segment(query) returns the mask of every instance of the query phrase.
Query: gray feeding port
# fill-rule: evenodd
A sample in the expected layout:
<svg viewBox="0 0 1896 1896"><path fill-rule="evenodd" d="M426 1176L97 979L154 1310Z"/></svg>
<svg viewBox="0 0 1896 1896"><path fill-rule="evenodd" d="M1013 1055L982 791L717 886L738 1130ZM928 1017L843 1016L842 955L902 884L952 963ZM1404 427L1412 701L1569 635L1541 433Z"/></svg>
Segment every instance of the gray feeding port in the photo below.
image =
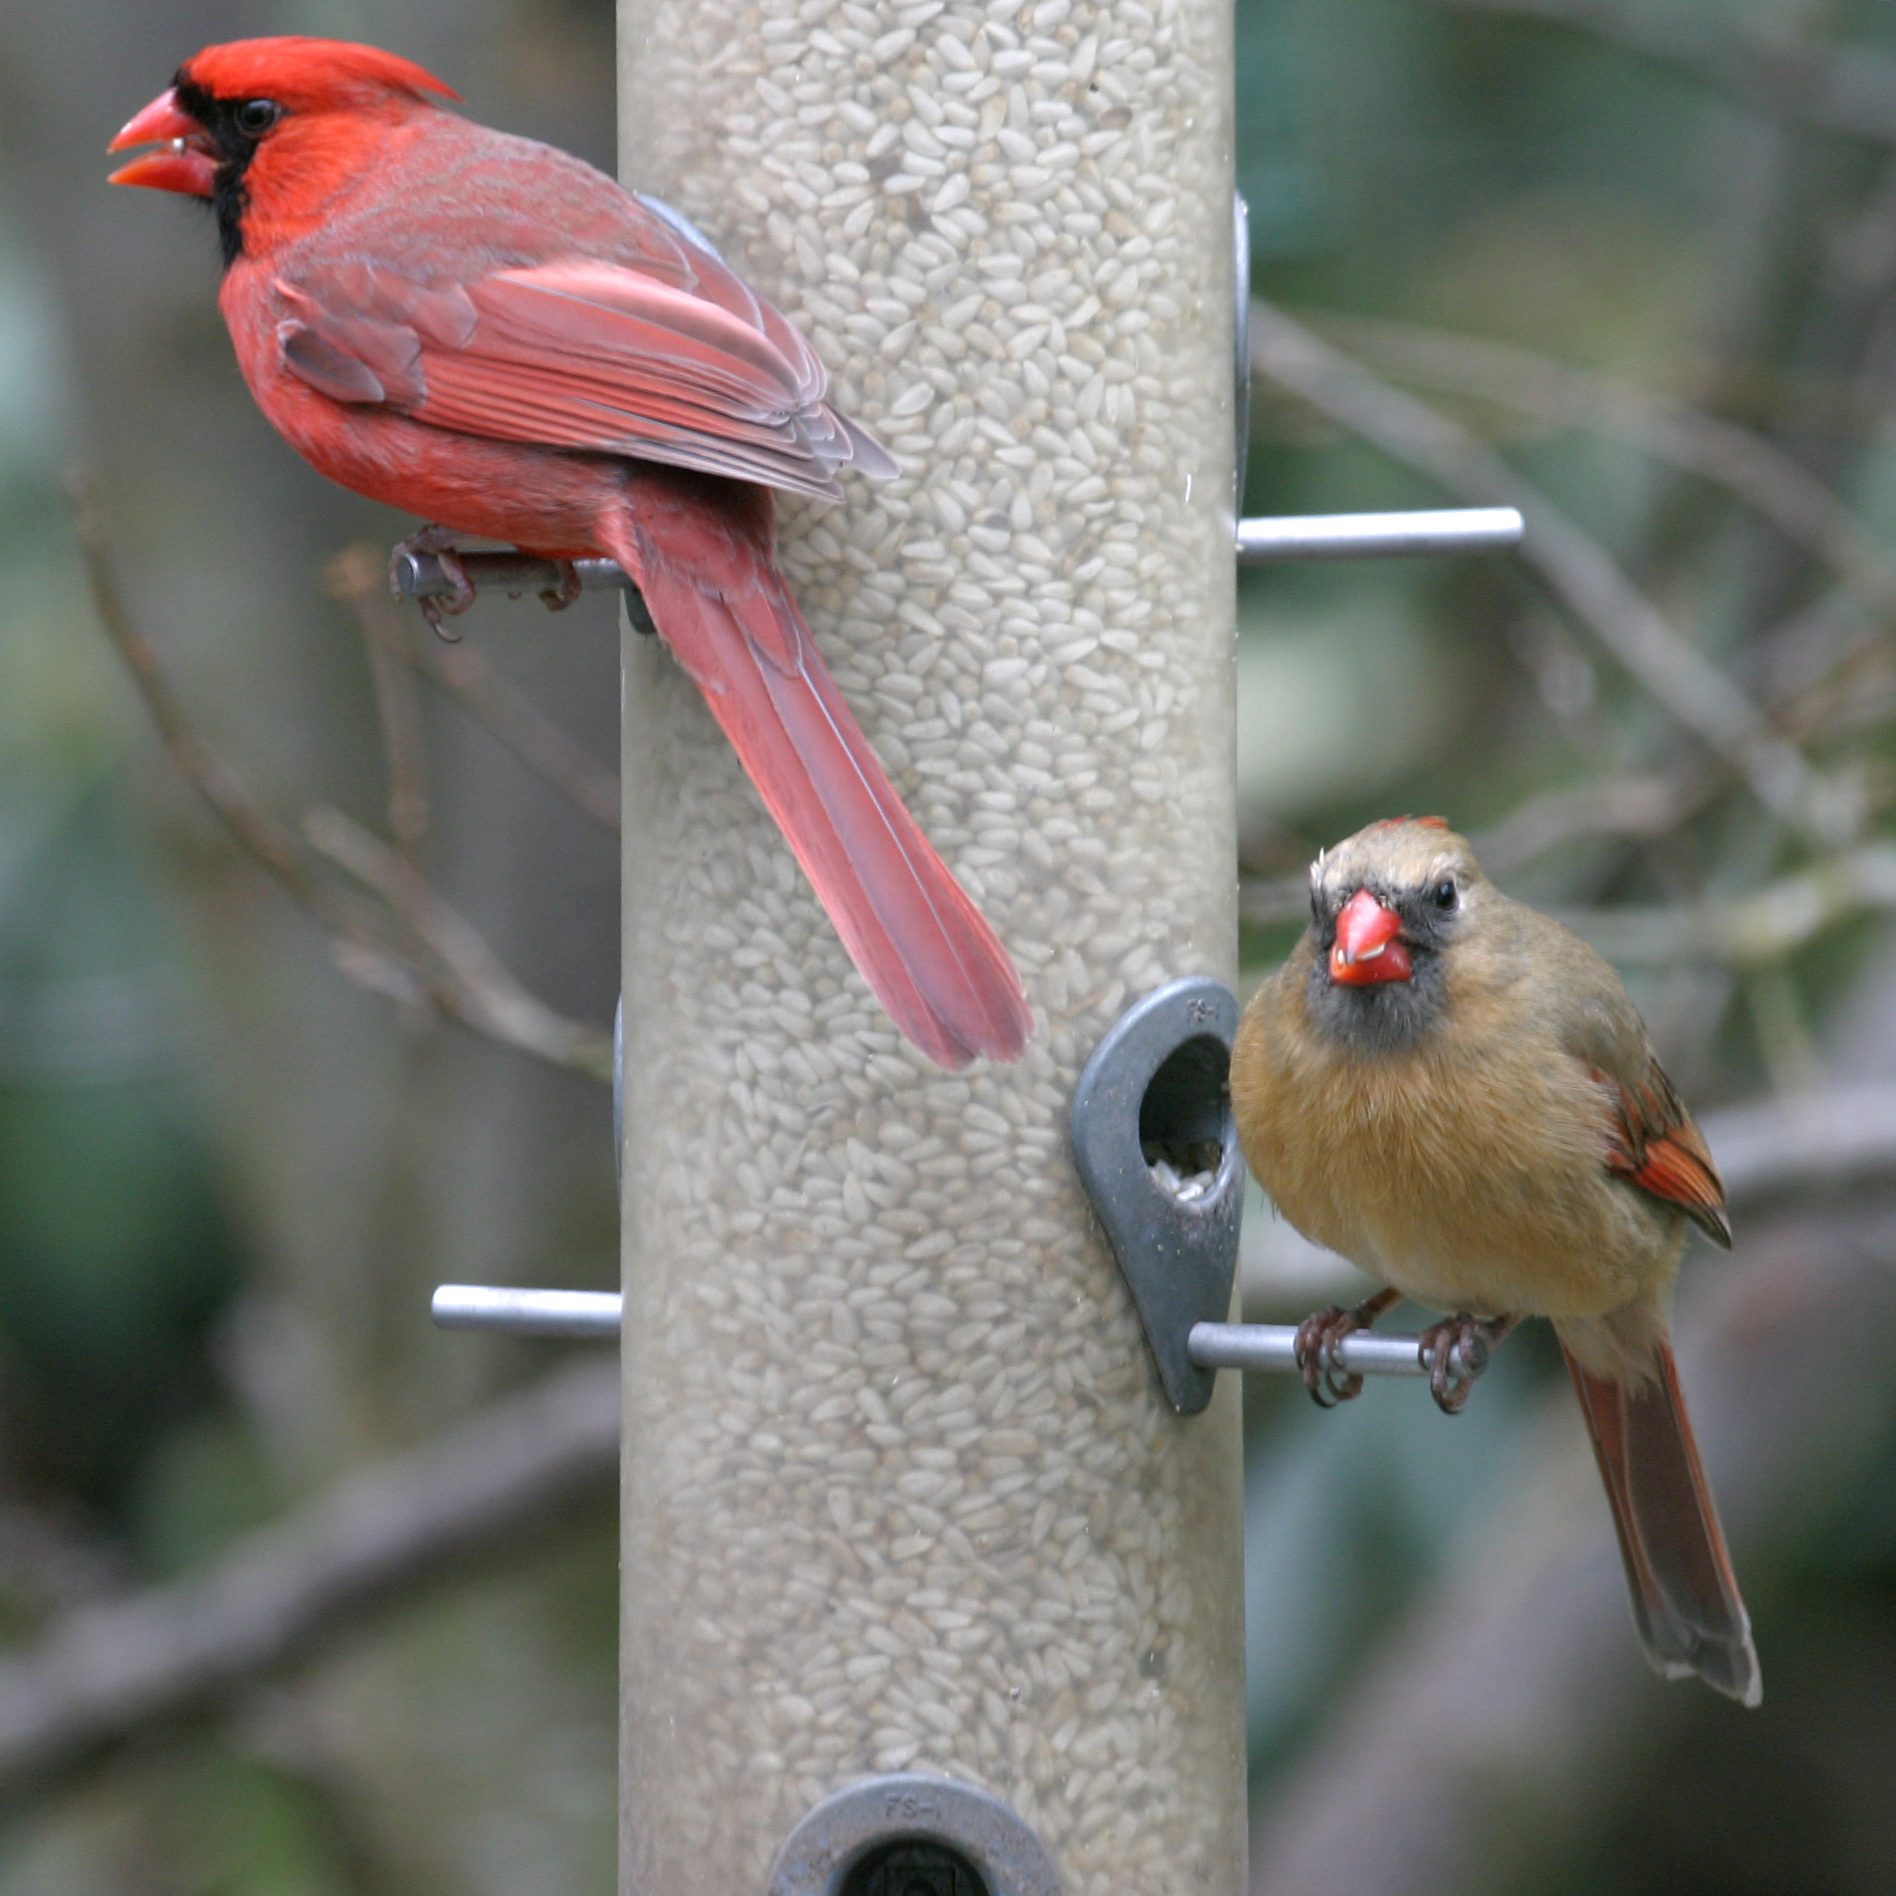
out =
<svg viewBox="0 0 1896 1896"><path fill-rule="evenodd" d="M1237 1001L1224 985L1207 977L1190 977L1169 983L1132 1006L1104 1036L1080 1075L1071 1114L1073 1152L1081 1179L1134 1296L1166 1397L1178 1414L1198 1414L1211 1402L1216 1372L1192 1361L1188 1339L1196 1323L1221 1323L1228 1314L1237 1259L1244 1173L1228 1091L1230 1053L1238 1019Z"/></svg>
<svg viewBox="0 0 1896 1896"><path fill-rule="evenodd" d="M1060 1883L1049 1855L1033 1830L1002 1800L969 1784L914 1772L866 1778L823 1800L801 1820L785 1842L769 1874L765 1896L1059 1896Z"/></svg>

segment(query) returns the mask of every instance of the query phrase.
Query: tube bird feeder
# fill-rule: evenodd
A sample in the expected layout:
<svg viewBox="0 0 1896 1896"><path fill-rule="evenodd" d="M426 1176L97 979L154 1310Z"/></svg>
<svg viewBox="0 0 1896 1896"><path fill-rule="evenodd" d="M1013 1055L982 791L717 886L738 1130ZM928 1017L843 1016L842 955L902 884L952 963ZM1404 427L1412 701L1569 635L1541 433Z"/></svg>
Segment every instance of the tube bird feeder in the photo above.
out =
<svg viewBox="0 0 1896 1896"><path fill-rule="evenodd" d="M1038 1024L1023 1060L943 1074L902 1043L863 985L692 687L653 639L625 637L623 1889L644 1896L909 1888L902 1848L931 1840L990 1890L1057 1886L1072 1896L1236 1896L1244 1872L1239 1390L1227 1377L1204 1413L1181 1419L1162 1396L1125 1283L1088 1211L1068 1150L1067 1111L1087 1055L1129 1001L1185 974L1233 980L1235 953L1232 131L1230 0L621 1L622 173L680 208L813 339L841 405L890 446L901 478L780 512L784 567L836 677L921 824L1016 955Z"/></svg>

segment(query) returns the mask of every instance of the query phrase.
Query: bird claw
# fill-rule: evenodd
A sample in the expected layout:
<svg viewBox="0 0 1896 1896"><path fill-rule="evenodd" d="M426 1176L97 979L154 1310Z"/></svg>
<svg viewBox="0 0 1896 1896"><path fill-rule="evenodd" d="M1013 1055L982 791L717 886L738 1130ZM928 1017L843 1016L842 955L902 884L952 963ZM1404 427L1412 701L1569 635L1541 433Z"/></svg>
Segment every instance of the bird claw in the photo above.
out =
<svg viewBox="0 0 1896 1896"><path fill-rule="evenodd" d="M444 616L457 616L469 610L476 601L476 590L461 561L451 531L432 524L395 546L390 558L391 583L399 561L410 556L432 557L454 590L445 600L433 594L417 594L416 604L436 634L446 642L459 642L462 635L445 627Z"/></svg>
<svg viewBox="0 0 1896 1896"><path fill-rule="evenodd" d="M1304 1319L1297 1328L1293 1354L1308 1393L1319 1408L1331 1408L1362 1393L1363 1376L1341 1371L1334 1352L1345 1337L1367 1326L1369 1320L1362 1315L1361 1307L1348 1309L1332 1305Z"/></svg>
<svg viewBox="0 0 1896 1896"><path fill-rule="evenodd" d="M542 589L538 595L549 611L562 611L572 605L581 595L582 584L575 561L563 559L552 561L559 575L557 586Z"/></svg>
<svg viewBox="0 0 1896 1896"><path fill-rule="evenodd" d="M1482 1321L1467 1313L1461 1313L1425 1328L1419 1339L1418 1356L1429 1374L1431 1392L1438 1407L1447 1415L1461 1414L1475 1382L1489 1365L1493 1348L1508 1334L1518 1319L1510 1317Z"/></svg>

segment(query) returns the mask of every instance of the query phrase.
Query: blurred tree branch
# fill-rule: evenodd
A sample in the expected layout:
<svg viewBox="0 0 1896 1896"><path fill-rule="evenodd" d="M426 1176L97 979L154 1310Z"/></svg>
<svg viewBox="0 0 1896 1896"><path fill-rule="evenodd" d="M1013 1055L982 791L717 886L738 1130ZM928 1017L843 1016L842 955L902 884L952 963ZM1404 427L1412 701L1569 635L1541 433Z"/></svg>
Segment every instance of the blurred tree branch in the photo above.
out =
<svg viewBox="0 0 1896 1896"><path fill-rule="evenodd" d="M388 820L399 868L396 889L382 892L411 932L410 948L423 944L414 919L424 905L424 881L430 821L426 738L414 679L407 660L405 631L381 571L373 571L368 548L347 549L328 563L322 577L327 590L354 609L368 657L385 757L388 786Z"/></svg>
<svg viewBox="0 0 1896 1896"><path fill-rule="evenodd" d="M36 1616L121 1591L127 1580L121 1552L107 1538L44 1506L28 1503L11 1494L0 1494L0 1594L10 1607Z"/></svg>
<svg viewBox="0 0 1896 1896"><path fill-rule="evenodd" d="M384 558L374 547L360 546L346 550L329 569L336 593L365 619L390 620L400 641L399 649L407 663L417 665L519 758L589 816L616 833L620 823L620 785L617 773L597 763L556 723L496 673L479 652L464 643L448 644L432 636L410 638L406 621L388 598Z"/></svg>
<svg viewBox="0 0 1896 1896"><path fill-rule="evenodd" d="M0 1661L0 1791L14 1792L82 1765L113 1745L155 1725L219 1709L264 1678L357 1628L371 1615L432 1585L466 1576L470 1562L504 1553L538 1554L548 1531L617 1491L620 1375L615 1361L578 1364L500 1401L426 1445L355 1476L243 1542L203 1576L71 1612L28 1655Z"/></svg>
<svg viewBox="0 0 1896 1896"><path fill-rule="evenodd" d="M1896 909L1896 844L1877 842L1817 862L1802 871L1775 879L1743 896L1707 900L1686 907L1606 908L1562 913L1560 917L1615 963L1638 965L1713 959L1751 968L1778 961L1834 926L1865 913Z"/></svg>
<svg viewBox="0 0 1896 1896"><path fill-rule="evenodd" d="M388 768L390 832L402 859L419 874L426 848L430 819L425 737L410 669L405 627L398 608L388 591L385 566L366 545L346 549L329 562L322 575L327 589L356 613L369 657Z"/></svg>
<svg viewBox="0 0 1896 1896"><path fill-rule="evenodd" d="M1733 1201L1762 1199L1788 1191L1813 1189L1896 1168L1896 1083L1870 1082L1822 1089L1786 1098L1724 1108L1704 1116L1703 1127Z"/></svg>
<svg viewBox="0 0 1896 1896"><path fill-rule="evenodd" d="M1496 876L1510 876L1563 844L1593 836L1645 839L1669 833L1704 803L1716 786L1708 771L1667 776L1624 776L1596 784L1547 792L1530 800L1481 835L1476 846L1485 870Z"/></svg>
<svg viewBox="0 0 1896 1896"><path fill-rule="evenodd" d="M571 1067L610 1083L613 1059L611 1036L557 1014L525 990L493 953L482 935L425 884L414 877L398 854L336 810L321 807L309 813L304 827L313 847L381 896L402 916L431 966L439 965L449 991L456 995L456 1011L467 1024L505 1044L532 1052L554 1064Z"/></svg>
<svg viewBox="0 0 1896 1896"><path fill-rule="evenodd" d="M67 479L75 510L76 534L99 622L135 684L173 764L226 826L240 846L272 875L295 901L330 931L372 954L383 952L363 916L341 905L303 863L291 835L250 801L234 775L210 753L163 670L157 652L133 620L119 588L90 480L76 470Z"/></svg>
<svg viewBox="0 0 1896 1896"><path fill-rule="evenodd" d="M482 655L465 644L447 645L431 638L417 648L420 665L519 758L589 816L616 834L620 826L620 782L617 772L598 764L557 724L494 672Z"/></svg>
<svg viewBox="0 0 1896 1896"><path fill-rule="evenodd" d="M610 1035L566 1019L525 993L474 929L429 890L412 861L389 851L332 811L311 815L312 839L382 898L412 936L405 952L369 912L339 899L306 865L291 835L250 801L235 778L209 751L169 680L152 645L131 617L118 587L89 482L72 476L79 542L100 623L134 680L173 763L239 842L331 936L337 967L358 983L410 1005L430 997L463 1024L501 1043L609 1083L613 1072ZM401 825L414 852L425 836L426 794L420 779L419 734L409 708L388 710L392 802L404 809ZM382 635L368 631L372 652L382 643ZM389 686L399 708L399 686Z"/></svg>
<svg viewBox="0 0 1896 1896"><path fill-rule="evenodd" d="M1597 373L1579 370L1517 346L1383 319L1306 311L1320 332L1401 380L1525 414L1557 425L1616 438L1651 456L1725 487L1834 570L1867 605L1885 617L1896 607L1896 562L1822 481L1760 434Z"/></svg>
<svg viewBox="0 0 1896 1896"><path fill-rule="evenodd" d="M1499 823L1470 839L1485 873L1499 882L1566 844L1598 836L1648 840L1671 832L1708 798L1717 785L1711 774L1701 770L1666 776L1626 776L1603 782L1546 792L1527 801ZM1310 890L1306 871L1276 877L1240 879L1240 907L1243 920L1259 927L1305 919Z"/></svg>
<svg viewBox="0 0 1896 1896"><path fill-rule="evenodd" d="M1780 32L1762 30L1731 9L1627 4L1627 0L1446 0L1461 10L1545 21L1581 30L1714 88L1774 117L1880 142L1896 143L1896 60L1879 48L1861 44L1832 47L1801 43Z"/></svg>
<svg viewBox="0 0 1896 1896"><path fill-rule="evenodd" d="M1832 795L1797 748L1773 730L1756 705L1676 630L1652 602L1629 581L1596 540L1567 518L1539 490L1459 424L1391 386L1260 299L1252 304L1251 353L1253 368L1397 460L1423 473L1471 505L1516 506L1528 522L1521 554L1666 712L1740 771L1764 806L1817 842L1830 841L1855 821L1854 799Z"/></svg>

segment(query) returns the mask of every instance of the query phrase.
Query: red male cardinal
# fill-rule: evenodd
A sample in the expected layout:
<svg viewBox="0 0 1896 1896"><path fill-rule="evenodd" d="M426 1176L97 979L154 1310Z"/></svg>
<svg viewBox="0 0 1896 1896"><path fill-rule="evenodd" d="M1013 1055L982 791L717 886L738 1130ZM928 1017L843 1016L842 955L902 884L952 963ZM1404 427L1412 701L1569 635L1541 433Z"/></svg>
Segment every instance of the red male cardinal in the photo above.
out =
<svg viewBox="0 0 1896 1896"><path fill-rule="evenodd" d="M866 979L902 1031L942 1066L1019 1056L1032 1021L1012 960L910 817L831 679L775 564L772 487L835 498L840 466L886 478L895 465L870 435L825 403L826 373L802 334L723 265L694 231L563 152L471 124L435 102L458 96L415 64L367 46L285 36L206 48L113 141L112 149L159 143L113 177L211 201L226 263L220 301L244 377L268 420L323 475L454 532L496 539L553 559L608 555L634 579L667 646L700 688Z"/></svg>
<svg viewBox="0 0 1896 1896"><path fill-rule="evenodd" d="M1728 1248L1722 1189L1704 1142L1657 1061L1643 1024L1611 967L1566 928L1500 894L1483 877L1466 842L1436 817L1375 823L1319 857L1311 872L1313 921L1282 969L1262 984L1240 1022L1230 1075L1234 1108L1248 1164L1281 1213L1302 1232L1391 1286L1350 1312L1332 1307L1300 1327L1297 1356L1319 1401L1356 1394L1361 1379L1336 1383L1328 1352L1403 1295L1460 1314L1424 1334L1437 1400L1453 1410L1467 1391L1453 1358L1481 1351L1525 1314L1551 1316L1585 1415L1618 1530L1638 1631L1654 1666L1671 1678L1693 1673L1749 1707L1761 1700L1761 1677L1749 1627L1683 1404L1667 1334L1667 1301L1690 1222Z"/></svg>

